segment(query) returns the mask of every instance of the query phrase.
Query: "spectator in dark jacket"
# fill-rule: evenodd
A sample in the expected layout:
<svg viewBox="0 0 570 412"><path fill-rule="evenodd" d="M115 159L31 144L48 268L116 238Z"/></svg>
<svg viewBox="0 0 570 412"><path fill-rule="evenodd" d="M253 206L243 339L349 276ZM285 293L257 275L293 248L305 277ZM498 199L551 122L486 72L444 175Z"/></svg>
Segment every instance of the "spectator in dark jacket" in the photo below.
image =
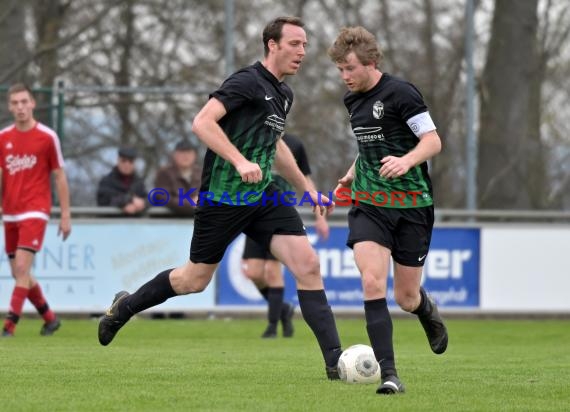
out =
<svg viewBox="0 0 570 412"><path fill-rule="evenodd" d="M98 206L115 206L120 208L127 215L137 215L143 212L147 206L146 202L147 192L143 179L136 174L135 165L135 161L137 157L137 152L135 148L129 147L119 148L117 165L113 168L109 174L103 177L99 183L97 193L97 202Z"/></svg>
<svg viewBox="0 0 570 412"><path fill-rule="evenodd" d="M180 190L186 193L191 189L195 189L193 199L196 203L200 185L201 175L201 169L196 165L197 153L197 148L188 140L185 139L178 142L175 147L172 157L171 164L162 168L157 172L154 183L155 187L164 189L168 191L170 196L167 206L175 215L182 216L193 216L195 207L183 198L180 202Z"/></svg>

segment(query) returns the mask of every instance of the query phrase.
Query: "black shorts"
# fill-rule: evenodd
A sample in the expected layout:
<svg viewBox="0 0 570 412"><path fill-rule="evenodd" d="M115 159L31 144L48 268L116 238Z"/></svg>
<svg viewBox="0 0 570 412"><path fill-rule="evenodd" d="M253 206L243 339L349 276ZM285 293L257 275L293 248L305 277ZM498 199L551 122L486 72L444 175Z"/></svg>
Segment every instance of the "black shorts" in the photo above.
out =
<svg viewBox="0 0 570 412"><path fill-rule="evenodd" d="M385 208L361 203L357 206L353 206L348 215L349 231L347 246L352 248L354 244L363 241L373 241L390 249L394 261L403 265L415 267L420 267L424 264L430 245L434 221L434 211L433 206L405 209Z"/></svg>
<svg viewBox="0 0 570 412"><path fill-rule="evenodd" d="M251 259L274 260L278 260L269 252L269 244L262 245L253 240L249 237L246 237L245 245L242 256L243 259Z"/></svg>
<svg viewBox="0 0 570 412"><path fill-rule="evenodd" d="M295 207L269 203L265 205L249 206L235 206L223 204L205 204L196 208L194 223L194 230L190 250L190 260L195 263L203 263L212 264L220 262L228 246L239 234L243 233L261 245L269 245L271 238L274 234L306 236L305 227Z"/></svg>

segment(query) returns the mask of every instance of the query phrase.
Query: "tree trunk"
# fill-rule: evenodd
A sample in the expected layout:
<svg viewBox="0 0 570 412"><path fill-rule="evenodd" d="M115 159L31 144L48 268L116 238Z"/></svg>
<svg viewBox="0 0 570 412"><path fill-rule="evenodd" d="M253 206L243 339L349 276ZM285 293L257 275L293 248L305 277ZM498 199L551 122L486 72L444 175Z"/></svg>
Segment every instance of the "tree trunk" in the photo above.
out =
<svg viewBox="0 0 570 412"><path fill-rule="evenodd" d="M17 65L19 61L24 60L29 56L29 51L24 37L26 32L25 15L25 6L20 2L16 0L7 2L9 4L3 5L1 12L0 25L0 74L9 73ZM26 70L22 70L12 74L7 77L2 76L0 83L12 84L18 81L28 82Z"/></svg>
<svg viewBox="0 0 570 412"><path fill-rule="evenodd" d="M531 191L544 189L529 183L529 177L544 173L544 163L536 164L536 148L528 150L531 137L532 108L536 110L536 102L531 108L531 101L537 101L533 98L533 80L535 80L537 64L536 41L538 21L537 14L537 0L500 0L495 3L491 37L481 85L481 100L479 142L478 183L478 202L480 208L496 208L527 209L533 206L534 200L545 194ZM539 141L535 136L532 143Z"/></svg>

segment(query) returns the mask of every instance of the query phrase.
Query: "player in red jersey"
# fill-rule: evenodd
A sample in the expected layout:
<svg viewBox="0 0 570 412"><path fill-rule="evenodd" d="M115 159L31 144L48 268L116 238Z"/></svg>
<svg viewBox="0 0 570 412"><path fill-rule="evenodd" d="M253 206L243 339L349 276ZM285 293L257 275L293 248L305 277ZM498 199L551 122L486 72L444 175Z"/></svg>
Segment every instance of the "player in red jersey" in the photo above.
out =
<svg viewBox="0 0 570 412"><path fill-rule="evenodd" d="M9 257L12 275L16 280L7 317L5 321L2 336L13 336L17 324L27 297L45 320L40 332L44 336L52 335L60 326L60 322L49 307L38 282L31 273L31 269L35 254L41 248L51 207L51 192L50 179L53 174L61 211L61 218L58 232L65 240L71 232L71 224L69 191L59 139L54 131L35 120L33 113L35 106L35 101L31 91L26 85L19 83L12 86L8 92L9 109L15 120L14 124L0 131L0 165L2 204L2 217L5 235L5 248Z"/></svg>

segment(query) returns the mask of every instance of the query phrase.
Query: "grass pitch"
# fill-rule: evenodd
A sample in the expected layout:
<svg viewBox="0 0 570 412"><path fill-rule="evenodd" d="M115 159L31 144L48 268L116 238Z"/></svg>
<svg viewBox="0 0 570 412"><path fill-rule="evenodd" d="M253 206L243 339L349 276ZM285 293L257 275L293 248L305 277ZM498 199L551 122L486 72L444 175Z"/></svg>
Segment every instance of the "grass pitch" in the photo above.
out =
<svg viewBox="0 0 570 412"><path fill-rule="evenodd" d="M570 324L569 320L528 321L484 320L449 320L450 344L447 352L440 356L431 353L419 322L413 318L394 319L394 339L399 374L407 389L407 393L388 397L375 395L376 385L353 385L327 381L319 349L311 332L298 315L295 320L296 332L294 339L259 339L266 323L262 320L158 320L134 319L124 327L110 346L102 348L97 341L97 320L63 320L63 327L52 337L39 337L41 320L22 318L15 338L0 339L1 372L0 377L0 409L4 411L326 411L566 411L570 409ZM339 319L338 326L344 346L368 342L363 320Z"/></svg>

